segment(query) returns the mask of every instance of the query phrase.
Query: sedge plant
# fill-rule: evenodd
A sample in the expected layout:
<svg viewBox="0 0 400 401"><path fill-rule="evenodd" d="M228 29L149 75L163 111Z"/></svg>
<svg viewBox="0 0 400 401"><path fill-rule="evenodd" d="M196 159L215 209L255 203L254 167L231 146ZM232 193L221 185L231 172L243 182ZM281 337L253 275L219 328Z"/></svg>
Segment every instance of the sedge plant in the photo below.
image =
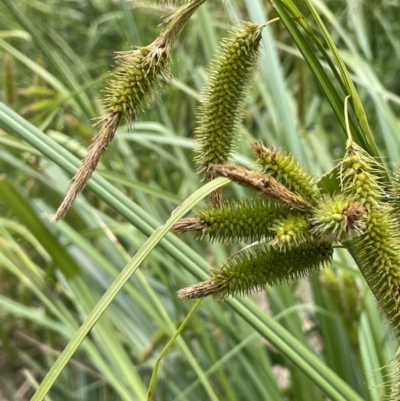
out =
<svg viewBox="0 0 400 401"><path fill-rule="evenodd" d="M288 150L257 141L253 144L254 160L252 168L232 163L232 156L243 128L242 121L247 96L253 88L258 59L262 51L262 33L266 23L242 23L223 38L217 54L211 62L195 118L194 136L196 144L194 161L201 179L212 180L221 177L254 191L253 196L227 200L219 187L228 180L217 181L213 187L209 183L205 191L212 189L210 203L195 208L195 216L175 221L171 231L181 234L193 230L198 239L225 242L248 242L247 246L235 253L224 262L212 265L210 277L181 289L177 295L184 300L209 296L223 300L254 327L258 327L255 314L243 314L243 307L250 311L249 305L227 299L309 275L331 264L334 248L345 248L351 253L396 337L400 320L399 299L398 223L395 211L399 209L399 176L395 174L392 180L381 162L359 96L337 51L313 5L307 1L310 10L332 56L328 55L324 45L293 2L276 0L274 4L280 18L320 83L337 118L347 135L344 157L328 175L319 177L306 169ZM62 219L93 173L100 159L113 140L123 118L129 127L134 125L141 111L150 107L160 90L172 81L170 66L172 45L191 16L205 0L179 1L180 6L165 22L166 26L156 40L149 45L118 54L115 59L115 67L104 91L104 115L99 119L97 135L73 181L71 188L55 215L54 220ZM105 310L156 243L162 239L168 230L166 226L154 234L123 271L77 332L36 393L34 400L42 399L75 351ZM130 222L148 234L150 229L141 223L127 205L134 207L120 194L95 176L90 188ZM2 108L2 121L56 162L68 169L69 173L76 171L75 159L58 159L50 139L30 136L16 122L6 118L6 113ZM351 104L351 113L343 112L345 102L326 75L304 36L308 37L321 53ZM328 384L322 380L319 384L331 399L359 399L350 388ZM392 374L390 401L398 398L398 375L400 363L397 353ZM180 243L166 238L162 246L174 255L170 248ZM215 393L203 378L203 385L211 399L216 399ZM157 368L151 378L149 398L153 395ZM184 248L186 253L179 253L180 260L184 265L190 249ZM190 318L191 313L172 338L176 339ZM190 205L197 203L204 193L190 200ZM275 346L282 351L286 348L276 339ZM156 369L161 359L172 340L156 361ZM293 357L292 361L302 367L302 362ZM234 400L227 385L226 393ZM317 377L308 370L309 377Z"/></svg>

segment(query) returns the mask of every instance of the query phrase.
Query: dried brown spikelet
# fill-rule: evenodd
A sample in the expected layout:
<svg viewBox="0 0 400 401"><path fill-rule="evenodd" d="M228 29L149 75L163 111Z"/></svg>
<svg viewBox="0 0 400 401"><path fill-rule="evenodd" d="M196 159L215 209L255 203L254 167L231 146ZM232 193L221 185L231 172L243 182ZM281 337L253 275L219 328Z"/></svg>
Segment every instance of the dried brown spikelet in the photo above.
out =
<svg viewBox="0 0 400 401"><path fill-rule="evenodd" d="M190 231L201 231L205 229L207 225L206 223L199 218L183 218L178 221L173 227L171 231L178 233L182 233Z"/></svg>
<svg viewBox="0 0 400 401"><path fill-rule="evenodd" d="M104 117L101 127L92 144L78 171L74 177L73 182L62 202L58 208L52 220L57 221L63 218L70 208L77 197L84 188L98 164L102 156L114 138L121 116L117 111L113 113L109 113L107 117Z"/></svg>
<svg viewBox="0 0 400 401"><path fill-rule="evenodd" d="M299 195L292 192L272 177L267 177L259 173L254 172L238 166L227 164L222 165L214 165L211 170L216 177L226 177L230 179L234 182L246 187L250 188L265 195L270 198L284 205L301 210L307 210L312 206Z"/></svg>

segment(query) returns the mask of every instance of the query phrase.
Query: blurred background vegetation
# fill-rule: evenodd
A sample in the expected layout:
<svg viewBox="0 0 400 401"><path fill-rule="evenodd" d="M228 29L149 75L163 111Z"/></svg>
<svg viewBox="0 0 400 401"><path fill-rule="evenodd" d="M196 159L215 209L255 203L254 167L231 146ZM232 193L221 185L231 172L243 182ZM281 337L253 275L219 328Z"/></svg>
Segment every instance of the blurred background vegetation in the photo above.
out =
<svg viewBox="0 0 400 401"><path fill-rule="evenodd" d="M122 268L146 240L145 235L86 189L62 223L52 224L50 218L66 192L71 176L9 130L0 130L0 388L0 400L28 400L69 339ZM173 7L123 0L70 0L66 1L0 0L0 100L81 159L94 136L93 120L103 112L100 100L115 52L151 43L160 31L159 22ZM263 23L277 15L268 0L217 0L205 4L197 11L172 51L174 80L155 105L142 115L133 132L122 126L97 171L138 205L144 216L152 216L161 226L174 209L200 186L192 161L194 116L208 65L220 39L230 27L245 19ZM193 304L177 300L175 291L198 280L174 259L156 247L91 332L49 393L49 400L145 400L148 382L158 354ZM332 268L295 283L269 288L250 297L268 315L272 316L366 400L382 400L388 367L398 345L381 319L364 280L348 254L337 249ZM326 400L320 389L224 303L204 300L182 335L163 360L154 400ZM244 118L243 138L238 146L236 160L251 165L251 143L256 139L292 152L315 174L327 173L344 154L345 136L323 94L283 25L278 22L265 29L256 79ZM400 41L400 4L393 0L374 1L313 0L354 79L383 159L389 166L400 161ZM237 248L229 244L210 244L206 239L194 242L192 234L181 238L210 263L219 263ZM224 187L225 197L252 196L244 188ZM305 5L297 2L305 17L310 14Z"/></svg>

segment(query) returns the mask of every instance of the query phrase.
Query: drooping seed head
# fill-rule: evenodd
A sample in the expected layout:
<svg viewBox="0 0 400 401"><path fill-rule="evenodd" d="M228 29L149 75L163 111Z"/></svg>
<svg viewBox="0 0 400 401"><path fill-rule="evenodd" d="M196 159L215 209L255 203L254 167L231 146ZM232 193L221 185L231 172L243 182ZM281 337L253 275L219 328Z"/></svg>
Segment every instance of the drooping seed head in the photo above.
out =
<svg viewBox="0 0 400 401"><path fill-rule="evenodd" d="M112 74L112 78L109 82L108 86L105 90L105 98L104 103L106 108L111 112L118 112L124 115L128 124L131 125L138 117L140 112L149 107L152 102L155 98L157 93L155 87L170 81L171 77L169 66L169 49L160 49L158 53L154 53L152 45L146 47L138 48L132 51L118 53L116 57L116 66Z"/></svg>
<svg viewBox="0 0 400 401"><path fill-rule="evenodd" d="M170 81L172 77L170 70L170 51L179 34L187 22L196 10L206 0L192 0L179 8L170 16L164 20L165 27L155 41L146 47L139 47L131 51L117 53L115 60L116 64L112 77L105 91L106 94L104 103L109 112L115 113L116 112L122 113L126 118L128 125L135 121L142 110L148 108L157 95L157 89Z"/></svg>

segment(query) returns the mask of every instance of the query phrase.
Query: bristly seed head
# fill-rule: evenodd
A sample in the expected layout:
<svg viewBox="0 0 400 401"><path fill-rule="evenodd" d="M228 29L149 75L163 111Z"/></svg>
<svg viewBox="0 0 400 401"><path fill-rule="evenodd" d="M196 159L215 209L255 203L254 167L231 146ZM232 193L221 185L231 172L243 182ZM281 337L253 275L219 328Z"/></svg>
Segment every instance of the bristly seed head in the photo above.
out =
<svg viewBox="0 0 400 401"><path fill-rule="evenodd" d="M202 226L201 231L201 236L208 235L211 241L251 241L260 240L266 238L270 239L275 235L271 229L274 220L290 215L291 211L283 208L275 203L259 198L224 203L219 208L215 208L208 206L201 209L195 215Z"/></svg>
<svg viewBox="0 0 400 401"><path fill-rule="evenodd" d="M116 57L116 66L112 74L113 78L109 81L109 85L105 90L106 95L104 102L106 108L111 112L118 112L124 115L128 124L131 125L138 117L140 112L149 107L156 95L154 88L155 84L160 86L172 79L169 67L169 50L165 48L159 49L158 53L154 53L152 45L145 47L136 49L132 51L118 53Z"/></svg>
<svg viewBox="0 0 400 401"><path fill-rule="evenodd" d="M272 225L271 229L275 234L275 238L269 243L272 245L276 245L281 248L287 248L297 246L303 242L312 239L308 233L309 225L307 220L306 215L297 213L289 216L288 217L275 220Z"/></svg>
<svg viewBox="0 0 400 401"><path fill-rule="evenodd" d="M384 186L382 180L382 167L358 145L349 140L347 144L347 151L341 167L341 180L344 192L362 204L366 212L366 225L363 235L346 244L353 257L356 261L368 284L374 294L379 305L391 324L396 330L400 329L400 241L396 222L392 217L392 208L386 201Z"/></svg>
<svg viewBox="0 0 400 401"><path fill-rule="evenodd" d="M319 192L315 185L315 178L305 170L303 166L290 154L285 154L282 150L278 149L276 150L265 147L262 143L255 143L253 146L254 154L256 158L256 165L260 166L264 174L272 176L278 181L285 185L289 189L303 196L308 202L313 203L317 199Z"/></svg>
<svg viewBox="0 0 400 401"><path fill-rule="evenodd" d="M338 195L333 198L326 196L320 199L312 210L310 221L312 235L316 238L323 238L327 241L340 242L348 241L360 235L365 231L366 225L366 213L365 209L360 202L355 201L350 197L346 197L342 195Z"/></svg>
<svg viewBox="0 0 400 401"><path fill-rule="evenodd" d="M195 159L199 172L207 175L212 165L226 162L230 157L239 134L240 122L242 118L244 103L251 84L254 69L258 56L258 49L261 38L262 25L251 23L246 23L239 29L235 29L222 41L222 45L218 55L212 62L197 117L196 139L197 143Z"/></svg>
<svg viewBox="0 0 400 401"><path fill-rule="evenodd" d="M248 248L239 253L229 260L220 268L212 268L212 279L184 288L178 292L178 296L183 299L201 298L211 295L217 299L223 299L229 296L243 295L257 289L261 289L266 285L273 285L302 277L323 266L330 263L333 251L331 246L326 243L315 244L311 243L303 243L297 247L289 249L284 252L280 249L266 245L260 245Z"/></svg>

